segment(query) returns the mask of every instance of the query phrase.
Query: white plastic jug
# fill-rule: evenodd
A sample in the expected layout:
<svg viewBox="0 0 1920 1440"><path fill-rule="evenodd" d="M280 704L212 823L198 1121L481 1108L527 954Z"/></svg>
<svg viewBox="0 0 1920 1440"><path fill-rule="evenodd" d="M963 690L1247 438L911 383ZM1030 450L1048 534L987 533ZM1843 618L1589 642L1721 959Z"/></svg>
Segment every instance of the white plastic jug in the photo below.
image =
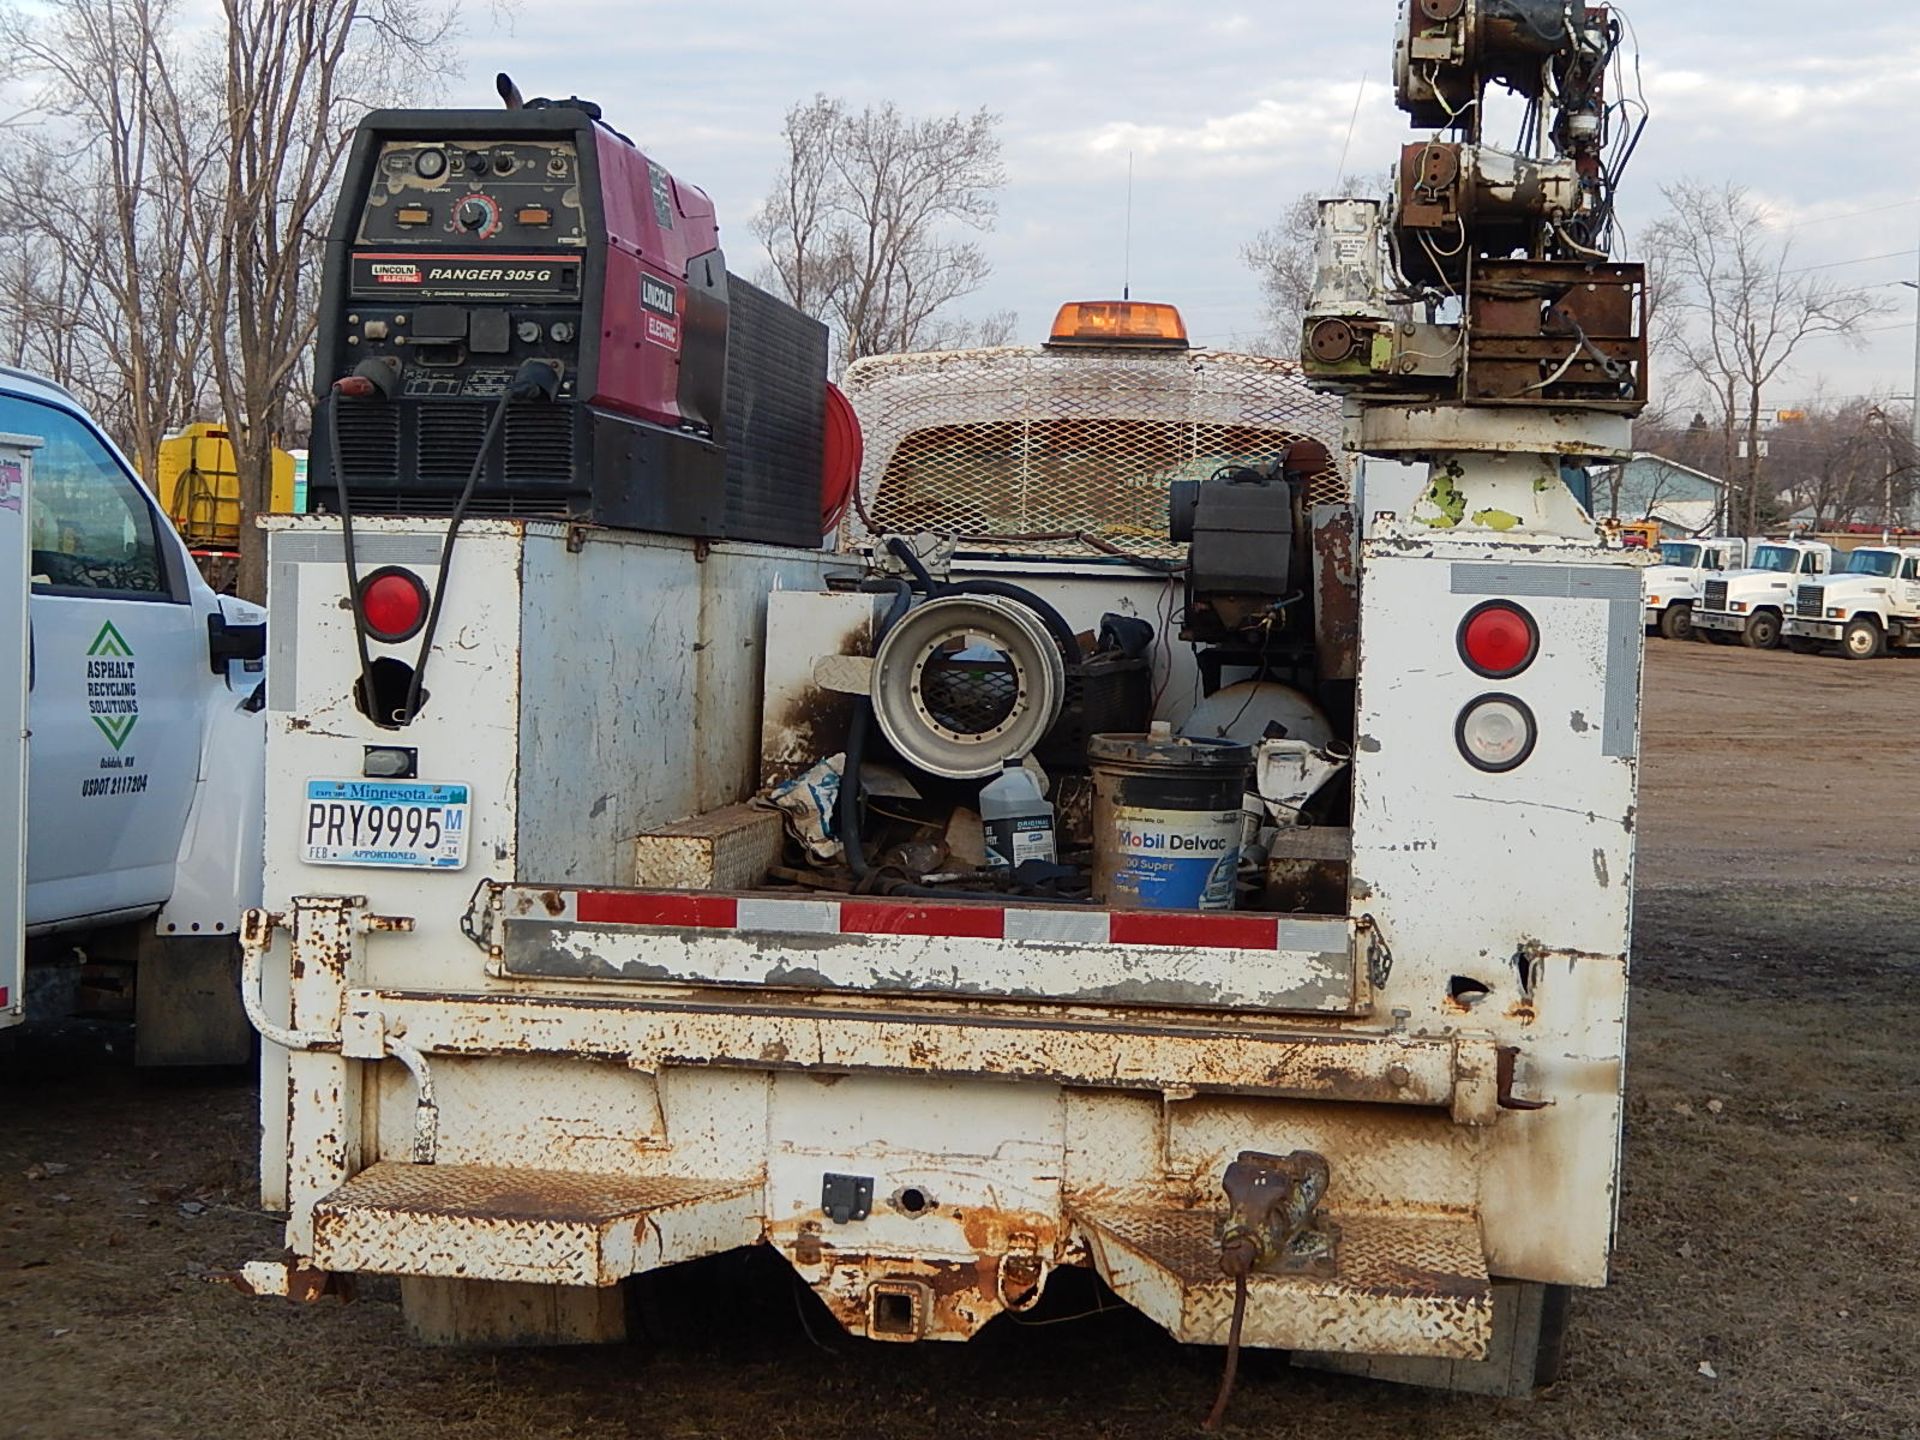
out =
<svg viewBox="0 0 1920 1440"><path fill-rule="evenodd" d="M1008 760L1000 773L980 791L980 809L986 833L987 863L992 869L1013 869L1028 860L1057 861L1053 805L1044 797L1038 778L1017 760Z"/></svg>

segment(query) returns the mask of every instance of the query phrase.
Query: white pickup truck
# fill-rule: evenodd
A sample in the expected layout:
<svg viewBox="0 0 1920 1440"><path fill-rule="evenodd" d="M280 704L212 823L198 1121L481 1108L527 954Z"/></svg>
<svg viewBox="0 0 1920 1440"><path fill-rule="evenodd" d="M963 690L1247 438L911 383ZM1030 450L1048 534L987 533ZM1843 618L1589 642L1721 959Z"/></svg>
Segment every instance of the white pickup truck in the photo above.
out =
<svg viewBox="0 0 1920 1440"><path fill-rule="evenodd" d="M1692 610L1701 597L1701 589L1708 577L1746 565L1750 542L1735 536L1663 542L1660 547L1661 560L1642 571L1646 610L1645 622L1648 632L1669 639L1689 639L1692 634Z"/></svg>
<svg viewBox="0 0 1920 1440"><path fill-rule="evenodd" d="M26 592L29 622L26 685L27 805L0 808L10 844L26 825L24 906L7 953L25 943L25 981L0 976L0 1011L56 1021L78 1009L124 1010L132 986L137 1058L146 1063L228 1063L246 1060L252 1040L237 998L235 916L258 894L265 727L260 705L265 611L209 589L183 543L127 461L64 388L25 372L0 367L0 434L16 440L32 471L24 545L8 547L8 594Z"/></svg>
<svg viewBox="0 0 1920 1440"><path fill-rule="evenodd" d="M1784 626L1788 645L1797 650L1813 650L1836 644L1841 654L1852 659L1875 659L1891 648L1920 647L1920 550L1880 546L1858 548L1848 556L1845 568L1823 582L1802 583L1795 592L1793 609Z"/></svg>
<svg viewBox="0 0 1920 1440"><path fill-rule="evenodd" d="M1692 627L1718 643L1739 642L1753 649L1774 649L1780 644L1785 621L1794 604L1796 587L1831 569L1833 551L1827 543L1814 541L1771 541L1755 545L1750 565L1704 581L1700 600L1692 607Z"/></svg>

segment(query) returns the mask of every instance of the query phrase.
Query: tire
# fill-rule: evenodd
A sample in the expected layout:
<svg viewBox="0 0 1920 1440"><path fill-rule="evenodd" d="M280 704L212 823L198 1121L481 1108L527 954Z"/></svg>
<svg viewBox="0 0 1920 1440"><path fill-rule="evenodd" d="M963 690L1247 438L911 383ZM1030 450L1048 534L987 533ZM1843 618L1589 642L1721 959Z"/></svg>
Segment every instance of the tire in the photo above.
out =
<svg viewBox="0 0 1920 1440"><path fill-rule="evenodd" d="M1790 635L1780 643L1797 655L1818 655L1820 651L1820 641L1808 639L1805 635Z"/></svg>
<svg viewBox="0 0 1920 1440"><path fill-rule="evenodd" d="M1749 648L1761 650L1770 650L1778 648L1781 638L1781 618L1777 613L1770 611L1759 611L1750 617L1740 635L1740 643Z"/></svg>
<svg viewBox="0 0 1920 1440"><path fill-rule="evenodd" d="M1672 640L1687 640L1695 632L1692 623L1690 606L1685 604L1674 604L1663 610L1658 623L1658 631L1662 637Z"/></svg>
<svg viewBox="0 0 1920 1440"><path fill-rule="evenodd" d="M1856 617L1848 622L1843 631L1840 648L1843 657L1855 660L1869 660L1878 658L1884 653L1886 646L1884 633L1877 622L1868 617Z"/></svg>

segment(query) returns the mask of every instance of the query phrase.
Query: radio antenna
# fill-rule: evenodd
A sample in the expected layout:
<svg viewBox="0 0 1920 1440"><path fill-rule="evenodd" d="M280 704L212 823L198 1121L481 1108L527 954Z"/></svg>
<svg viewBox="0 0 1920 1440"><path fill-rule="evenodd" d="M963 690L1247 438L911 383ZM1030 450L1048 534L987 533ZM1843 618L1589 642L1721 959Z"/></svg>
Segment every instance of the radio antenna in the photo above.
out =
<svg viewBox="0 0 1920 1440"><path fill-rule="evenodd" d="M1129 150L1128 159L1123 270L1123 301L1130 300L1131 234L1131 226L1133 207L1133 152Z"/></svg>
<svg viewBox="0 0 1920 1440"><path fill-rule="evenodd" d="M1367 74L1363 71L1358 88L1354 107L1344 142L1339 164L1333 184L1334 194L1343 191L1349 152L1357 121L1367 88Z"/></svg>

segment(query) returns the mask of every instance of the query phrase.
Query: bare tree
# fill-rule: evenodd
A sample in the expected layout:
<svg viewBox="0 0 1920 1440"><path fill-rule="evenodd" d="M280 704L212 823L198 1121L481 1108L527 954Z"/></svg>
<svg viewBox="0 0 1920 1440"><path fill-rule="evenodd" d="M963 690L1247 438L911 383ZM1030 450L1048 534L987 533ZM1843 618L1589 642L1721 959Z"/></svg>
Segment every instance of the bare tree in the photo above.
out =
<svg viewBox="0 0 1920 1440"><path fill-rule="evenodd" d="M793 304L831 325L835 333L840 366L864 355L924 349L957 332L936 320L946 305L981 288L992 269L981 247L954 232L990 230L997 215L997 193L1005 183L996 131L999 117L985 110L921 119L905 116L892 102L852 112L839 100L820 95L789 110L782 133L788 154L753 228L769 252L776 283Z"/></svg>
<svg viewBox="0 0 1920 1440"><path fill-rule="evenodd" d="M176 0L51 0L0 12L3 50L38 84L37 119L0 157L0 273L0 311L16 354L75 387L149 475L167 427L217 412L234 443L244 517L269 509L273 447L293 441L290 422L302 423L324 229L358 113L418 93L446 67L428 63L456 14L450 0L221 0L218 26L186 29ZM264 540L251 524L242 524L239 593L257 599L264 593Z"/></svg>
<svg viewBox="0 0 1920 1440"><path fill-rule="evenodd" d="M1914 457L1907 426L1890 420L1888 395L1828 401L1818 397L1804 405L1790 423L1781 424L1770 436L1771 461L1791 479L1783 489L1783 502L1810 513L1816 529L1829 529L1857 523L1892 524L1908 509L1915 490Z"/></svg>
<svg viewBox="0 0 1920 1440"><path fill-rule="evenodd" d="M273 447L286 438L289 393L300 381L316 324L316 273L326 227L357 113L420 88L420 76L441 73L435 50L455 18L453 5L422 0L222 0L224 35L217 65L169 78L182 122L176 157L185 180L193 151L185 120L202 106L218 117L218 158L191 216L191 246L202 303L207 309L214 376L240 475L243 513L253 515L269 509ZM252 599L264 594L264 544L252 526L244 526L237 590Z"/></svg>
<svg viewBox="0 0 1920 1440"><path fill-rule="evenodd" d="M175 133L191 137L195 172L205 168L205 128L172 112L172 97L155 84L155 72L171 62L174 0L56 0L34 12L0 11L0 42L35 86L35 124L19 126L0 165L0 208L9 218L4 309L17 356L77 390L146 474L153 474L160 441L169 428L192 416L207 392L208 318L187 276L188 211L166 152Z"/></svg>
<svg viewBox="0 0 1920 1440"><path fill-rule="evenodd" d="M953 350L996 347L1012 344L1016 337L1018 326L1018 312L1002 309L976 319L935 318L924 328L918 350Z"/></svg>
<svg viewBox="0 0 1920 1440"><path fill-rule="evenodd" d="M1276 222L1261 229L1242 247L1241 258L1256 274L1262 293L1269 332L1261 343L1276 354L1291 354L1298 348L1302 326L1316 280L1319 215L1322 195L1311 190L1296 197ZM1348 175L1340 185L1341 196L1379 199L1384 193L1384 177L1367 178Z"/></svg>
<svg viewBox="0 0 1920 1440"><path fill-rule="evenodd" d="M1806 341L1822 334L1857 338L1864 320L1885 308L1870 293L1790 267L1791 245L1770 232L1763 212L1740 186L1713 188L1689 181L1663 188L1670 212L1651 228L1645 243L1649 264L1665 274L1660 309L1663 348L1682 375L1717 412L1721 440L1720 473L1731 481L1739 477L1737 490L1747 532L1756 533L1768 500L1763 474L1761 400L1766 387L1780 376Z"/></svg>

